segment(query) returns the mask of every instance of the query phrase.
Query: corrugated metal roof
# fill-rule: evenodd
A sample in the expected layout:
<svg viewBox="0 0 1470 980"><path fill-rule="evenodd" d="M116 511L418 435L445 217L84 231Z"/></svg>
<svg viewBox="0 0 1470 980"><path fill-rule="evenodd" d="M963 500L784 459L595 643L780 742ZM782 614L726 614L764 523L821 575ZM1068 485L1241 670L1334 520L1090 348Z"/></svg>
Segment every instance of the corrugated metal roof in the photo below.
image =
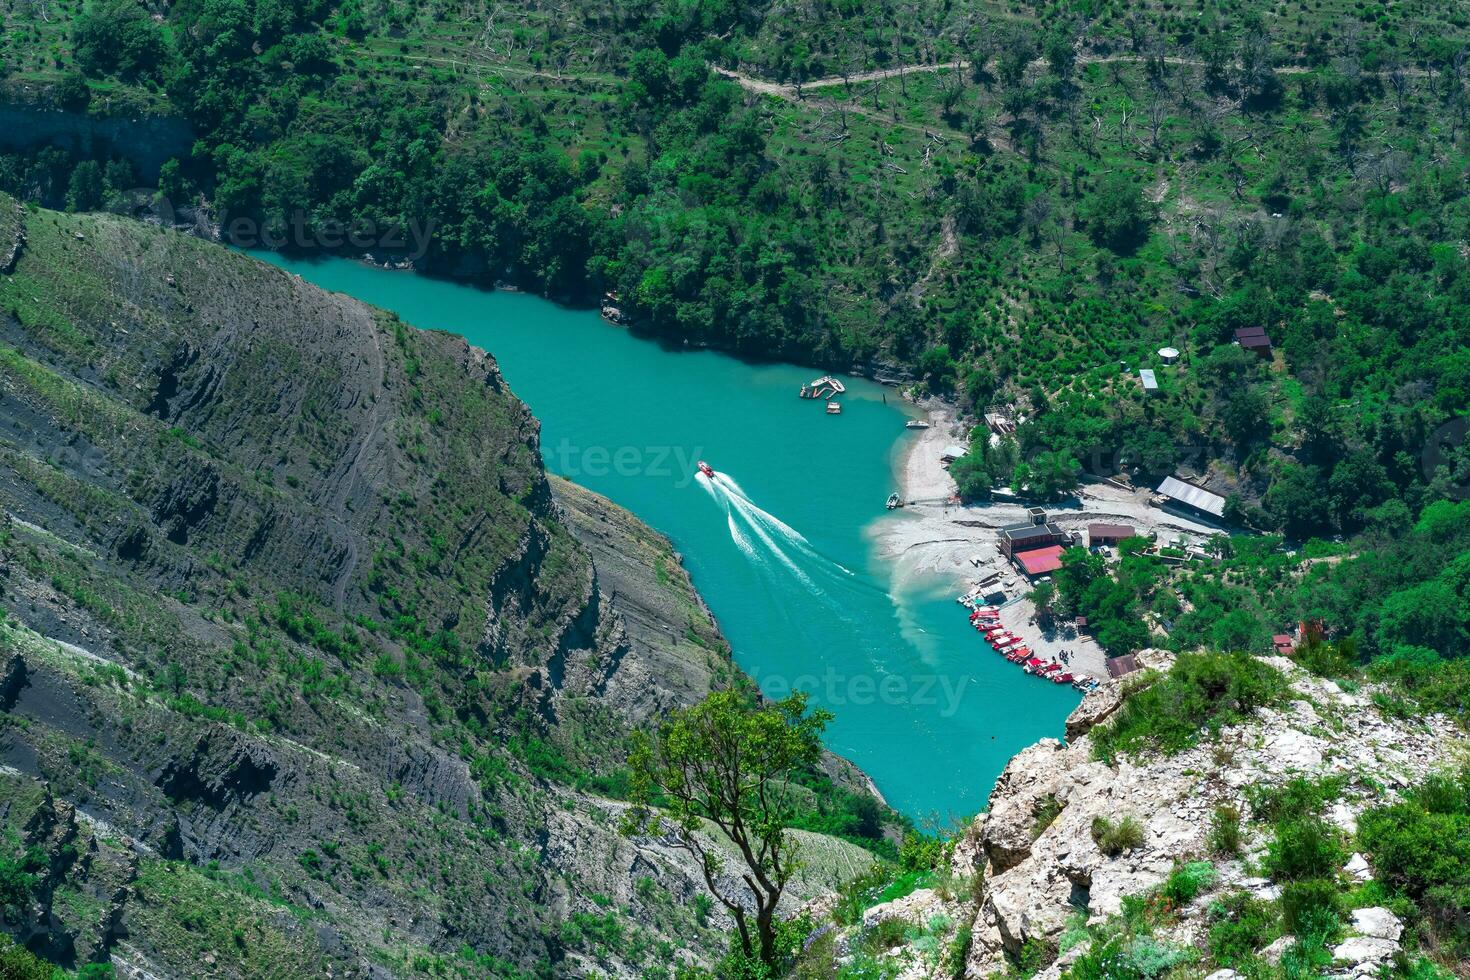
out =
<svg viewBox="0 0 1470 980"><path fill-rule="evenodd" d="M1055 524L1050 523L1043 525L1014 525L1001 529L1001 535L1009 541L1023 541L1040 537L1058 537L1062 533L1060 527Z"/></svg>
<svg viewBox="0 0 1470 980"><path fill-rule="evenodd" d="M1142 384L1145 390L1158 390L1158 385L1155 373L1152 369L1140 369L1139 374Z"/></svg>
<svg viewBox="0 0 1470 980"><path fill-rule="evenodd" d="M1223 515L1225 497L1184 482L1173 477L1166 477L1157 488L1159 493L1218 517Z"/></svg>
<svg viewBox="0 0 1470 980"><path fill-rule="evenodd" d="M957 459L967 454L967 447L958 445L952 445L945 448L941 453L941 459L948 458Z"/></svg>
<svg viewBox="0 0 1470 980"><path fill-rule="evenodd" d="M1122 656L1109 658L1107 662L1107 668L1110 675L1115 678L1137 671L1142 668L1138 662L1136 656L1130 654Z"/></svg>

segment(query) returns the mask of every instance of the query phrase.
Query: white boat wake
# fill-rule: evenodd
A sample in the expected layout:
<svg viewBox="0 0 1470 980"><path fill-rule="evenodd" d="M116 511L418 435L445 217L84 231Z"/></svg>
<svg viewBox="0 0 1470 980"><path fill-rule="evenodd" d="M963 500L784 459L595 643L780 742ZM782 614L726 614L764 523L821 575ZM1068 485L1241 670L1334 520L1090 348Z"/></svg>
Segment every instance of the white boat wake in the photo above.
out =
<svg viewBox="0 0 1470 980"><path fill-rule="evenodd" d="M793 575L809 590L829 601L835 601L828 593L828 589L819 588L813 580L813 574L824 573L834 583L856 580L852 570L818 552L805 536L753 502L736 481L724 474L716 473L712 478L699 473L695 479L724 509L732 540L743 554L755 564L771 567L770 558Z"/></svg>
<svg viewBox="0 0 1470 980"><path fill-rule="evenodd" d="M729 504L739 511L753 525L763 525L766 530L784 538L788 544L810 560L833 566L850 576L854 574L851 570L817 551L805 536L755 503L734 479L723 473L716 473L713 479L704 481L711 492L715 492L715 485L725 491Z"/></svg>

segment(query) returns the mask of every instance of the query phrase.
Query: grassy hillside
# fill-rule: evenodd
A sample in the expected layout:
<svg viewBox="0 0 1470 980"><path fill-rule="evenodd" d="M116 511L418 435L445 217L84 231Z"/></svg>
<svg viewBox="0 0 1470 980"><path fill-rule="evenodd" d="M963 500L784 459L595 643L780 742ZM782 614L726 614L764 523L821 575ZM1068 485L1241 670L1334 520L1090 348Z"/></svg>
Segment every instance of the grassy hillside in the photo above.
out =
<svg viewBox="0 0 1470 980"><path fill-rule="evenodd" d="M695 912L704 884L682 856L662 843L619 835L624 737L631 727L737 680L726 645L665 540L607 502L563 486L559 507L540 464L536 424L487 355L448 335L418 331L376 310L214 245L114 216L19 210L0 199L0 242L20 252L0 283L0 858L8 930L36 953L70 968L109 961L159 975L280 976L384 970L393 975L475 976L637 971L654 958L704 959L723 944L723 917ZM807 824L852 797L815 772ZM820 849L833 867L865 867L872 855L853 844L827 839ZM611 600L597 572L597 554L620 556Z"/></svg>

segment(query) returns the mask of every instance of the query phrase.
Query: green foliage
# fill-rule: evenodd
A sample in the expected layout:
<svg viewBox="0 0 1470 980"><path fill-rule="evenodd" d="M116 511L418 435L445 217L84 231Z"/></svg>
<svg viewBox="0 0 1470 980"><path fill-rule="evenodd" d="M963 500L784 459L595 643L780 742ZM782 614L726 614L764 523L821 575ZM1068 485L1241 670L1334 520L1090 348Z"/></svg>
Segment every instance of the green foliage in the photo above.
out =
<svg viewBox="0 0 1470 980"><path fill-rule="evenodd" d="M1132 178L1123 173L1112 173L1103 178L1096 189L1083 202L1079 210L1079 219L1096 242L1117 252L1131 252L1139 246L1148 233L1148 219L1140 187Z"/></svg>
<svg viewBox="0 0 1470 980"><path fill-rule="evenodd" d="M899 850L899 863L903 870L925 872L934 870L941 862L945 855L945 845L943 839L922 834L910 830L905 832Z"/></svg>
<svg viewBox="0 0 1470 980"><path fill-rule="evenodd" d="M1188 904L1218 879L1218 872L1209 861L1194 861L1176 865L1160 889L1160 895L1177 908Z"/></svg>
<svg viewBox="0 0 1470 980"><path fill-rule="evenodd" d="M769 704L756 704L748 692L734 689L715 692L691 707L675 711L662 722L654 739L637 732L629 757L631 810L625 829L629 832L660 832L665 829L675 831L701 863L707 880L717 879L726 863L725 853L702 837L706 820L713 823L738 846L744 866L744 884L727 892L715 890L715 896L736 920L744 956L757 956L771 970L778 966L776 909L787 884L800 868L796 844L787 829L797 808L791 785L795 774L815 766L821 755L820 736L832 715L820 709L808 713L805 693Z"/></svg>
<svg viewBox="0 0 1470 980"><path fill-rule="evenodd" d="M1224 857L1232 857L1239 854L1242 846L1241 817L1239 810L1232 806L1222 805L1215 808L1212 814L1210 830L1207 839L1211 852Z"/></svg>
<svg viewBox="0 0 1470 980"><path fill-rule="evenodd" d="M0 858L0 911L19 911L26 907L37 884L37 873L47 865L45 855L37 848L33 847L17 858L7 857Z"/></svg>
<svg viewBox="0 0 1470 980"><path fill-rule="evenodd" d="M1101 815L1094 818L1090 830L1092 838L1104 855L1114 857L1142 846L1146 837L1144 825L1136 816L1128 814L1115 821Z"/></svg>
<svg viewBox="0 0 1470 980"><path fill-rule="evenodd" d="M1122 752L1135 752L1149 747L1171 754L1193 745L1202 731L1211 731L1249 716L1255 709L1275 702L1281 695L1280 675L1273 667L1247 654L1202 653L1181 655L1169 673L1143 689L1129 694L1110 722L1093 730L1094 750L1104 760Z"/></svg>
<svg viewBox="0 0 1470 980"><path fill-rule="evenodd" d="M845 883L839 891L839 898L832 917L840 924L850 925L861 921L863 912L868 908L905 897L919 888L928 886L934 874L929 868L902 869L891 865L879 863Z"/></svg>
<svg viewBox="0 0 1470 980"><path fill-rule="evenodd" d="M1155 980L1177 967L1189 963L1194 957L1192 951L1163 943L1149 935L1129 937L1120 933L1094 943L1090 949L1070 965L1062 974L1063 980Z"/></svg>
<svg viewBox="0 0 1470 980"><path fill-rule="evenodd" d="M41 959L23 947L14 943L9 937L0 937L0 976L8 980L54 980L58 972L53 965Z"/></svg>
<svg viewBox="0 0 1470 980"><path fill-rule="evenodd" d="M1255 898L1244 892L1234 892L1211 904L1208 913L1209 922L1208 943L1211 957L1222 967L1235 968L1250 962L1259 950L1270 943L1280 933L1277 912L1271 903Z"/></svg>
<svg viewBox="0 0 1470 980"><path fill-rule="evenodd" d="M1064 805L1058 800L1054 794L1046 794L1038 803L1033 820L1031 833L1033 840L1040 837L1062 812Z"/></svg>
<svg viewBox="0 0 1470 980"><path fill-rule="evenodd" d="M1334 827L1319 817L1308 816L1288 819L1277 824L1264 864L1268 875L1279 880L1294 881L1332 877L1341 868L1347 857Z"/></svg>
<svg viewBox="0 0 1470 980"><path fill-rule="evenodd" d="M1120 544L1120 551L1124 556L1113 571L1102 557L1080 547L1068 549L1062 556L1062 567L1054 576L1059 598L1058 607L1066 615L1084 615L1088 617L1090 631L1109 654L1115 656L1133 652L1149 644L1150 634L1142 619L1142 599L1154 589L1161 576L1161 567L1150 559L1131 554L1149 543L1140 539L1130 539Z"/></svg>
<svg viewBox="0 0 1470 980"><path fill-rule="evenodd" d="M1341 900L1336 882L1327 878L1288 880L1283 887L1280 903L1284 930L1299 937L1322 928L1322 923L1339 916Z"/></svg>
<svg viewBox="0 0 1470 980"><path fill-rule="evenodd" d="M1372 860L1376 876L1396 894L1412 901L1422 914L1426 935L1433 935L1459 959L1470 955L1470 930L1463 913L1470 905L1470 768L1430 776L1397 803L1368 810L1358 820L1358 842Z"/></svg>
<svg viewBox="0 0 1470 980"><path fill-rule="evenodd" d="M162 32L140 5L130 0L93 0L85 8L74 29L75 58L83 71L92 76L116 75L125 81L160 80L167 64L167 50Z"/></svg>
<svg viewBox="0 0 1470 980"><path fill-rule="evenodd" d="M1245 794L1255 819L1269 823L1299 820L1320 815L1329 804L1340 799L1347 783L1346 777L1332 776L1316 778L1304 776L1294 776L1279 784L1256 784L1246 788Z"/></svg>

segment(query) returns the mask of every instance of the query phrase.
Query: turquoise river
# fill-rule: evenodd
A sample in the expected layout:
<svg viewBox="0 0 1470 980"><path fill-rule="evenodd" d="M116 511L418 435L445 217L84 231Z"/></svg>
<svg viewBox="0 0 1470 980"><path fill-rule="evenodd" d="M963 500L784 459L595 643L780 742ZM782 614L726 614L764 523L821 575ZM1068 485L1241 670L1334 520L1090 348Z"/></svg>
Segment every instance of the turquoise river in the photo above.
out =
<svg viewBox="0 0 1470 980"><path fill-rule="evenodd" d="M613 499L671 538L733 647L736 660L770 694L782 696L795 684L835 713L827 744L868 771L892 805L921 822L943 827L980 809L1011 754L1041 737L1058 735L1078 696L1071 689L1038 682L993 654L970 628L951 585L940 581L899 584L890 565L874 556L873 522L906 519L883 509L906 438L904 404L894 391L850 378L841 416L827 416L821 402L798 399L799 386L821 372L790 365L754 364L710 351L671 350L603 322L594 312L570 310L522 293L488 291L343 260L299 261L259 252L260 257L327 288L387 309L416 326L456 332L494 355L513 390L543 422L542 451L547 468ZM693 476L702 458L720 474L714 482Z"/></svg>

